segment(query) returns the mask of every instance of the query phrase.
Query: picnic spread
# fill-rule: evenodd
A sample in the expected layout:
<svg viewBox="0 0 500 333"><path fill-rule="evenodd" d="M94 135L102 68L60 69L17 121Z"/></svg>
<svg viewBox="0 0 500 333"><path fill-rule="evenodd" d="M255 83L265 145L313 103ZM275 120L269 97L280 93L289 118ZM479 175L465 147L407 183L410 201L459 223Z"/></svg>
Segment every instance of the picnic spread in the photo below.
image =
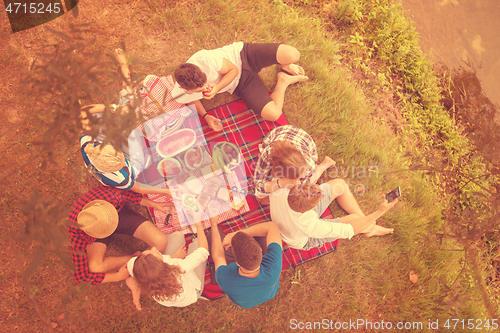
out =
<svg viewBox="0 0 500 333"><path fill-rule="evenodd" d="M193 200L202 201L205 217L219 215L219 228L227 234L263 222L270 221L269 206L260 205L254 197L255 187L253 181L254 169L259 157L259 145L270 131L279 126L289 124L283 114L276 122L266 121L251 111L242 100L236 101L208 111L212 115L221 120L224 129L220 132L213 131L203 119L197 115L195 110L171 100L172 85L171 76L159 77L150 75L143 82L144 92L140 111L149 120L139 124L129 137L130 159L138 182L160 188L170 188L174 192L173 196L149 194L149 198L155 201L173 201L177 211L172 217L159 210L148 208L154 224L166 235L176 231L184 232L187 241L195 238L186 214L186 207L192 207ZM319 257L335 250L338 240L307 251L290 248L284 244L283 262L282 271L299 264ZM205 276L205 285L210 283L209 267ZM332 218L328 208L321 217ZM209 223L206 219L204 227L209 227Z"/></svg>

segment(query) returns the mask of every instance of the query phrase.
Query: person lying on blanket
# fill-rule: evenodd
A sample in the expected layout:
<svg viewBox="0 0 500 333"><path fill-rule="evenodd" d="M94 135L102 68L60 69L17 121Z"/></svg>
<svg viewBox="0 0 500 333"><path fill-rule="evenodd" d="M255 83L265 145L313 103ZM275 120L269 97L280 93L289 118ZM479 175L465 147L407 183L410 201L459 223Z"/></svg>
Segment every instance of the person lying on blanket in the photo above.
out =
<svg viewBox="0 0 500 333"><path fill-rule="evenodd" d="M321 164L317 165L318 159L317 148L311 136L301 129L290 125L277 127L267 134L263 141L259 146L260 154L254 173L254 178L255 194L258 201L262 204L269 205L269 193L284 187L307 182L315 183L326 169L336 164L331 158L325 157Z"/></svg>
<svg viewBox="0 0 500 333"><path fill-rule="evenodd" d="M249 43L237 42L214 50L202 50L196 53L188 59L187 63L179 65L175 71L174 77L178 85L173 90L172 95L179 102L195 104L199 114L206 118L209 124L219 120L210 115L207 115L200 101L202 98L211 99L218 93L226 92L233 93L241 97L250 108L266 120L276 121L282 113L285 92L288 86L309 79L304 74L303 68L295 64L300 58L300 53L295 47L278 43ZM284 72L278 73L277 82L274 90L270 96L258 73L264 68L275 64L279 65Z"/></svg>
<svg viewBox="0 0 500 333"><path fill-rule="evenodd" d="M132 292L133 302L138 311L142 309L140 298L141 293L151 297L162 305L170 307L185 307L197 301L201 295L203 290L207 259L209 255L207 239L201 222L197 222L196 226L198 238L190 244L186 254L185 238L182 233L176 232L168 236L168 244L164 254L155 248L145 251L137 257L130 259L126 266L130 275L125 282Z"/></svg>
<svg viewBox="0 0 500 333"><path fill-rule="evenodd" d="M110 144L101 145L105 138L104 134L99 133L95 140L89 135L83 134L80 139L81 152L86 168L98 181L107 186L112 186L124 190L129 190L143 194L164 194L171 195L170 189L160 189L135 182L132 168L129 161L122 152L118 151ZM120 93L120 98L118 104L123 106L122 112L127 112L132 92L132 88L130 85L130 73L126 56L121 49L116 49L115 54L120 66L124 79L123 84L124 88ZM96 104L83 107L81 113L81 121L84 130L90 130L87 112L92 114L101 115L105 108L104 104Z"/></svg>
<svg viewBox="0 0 500 333"><path fill-rule="evenodd" d="M393 207L397 203L397 199L388 203L384 195L384 201L380 206L378 210L368 215L363 213L345 181L341 179L334 179L320 185L308 183L285 187L270 194L270 212L272 220L278 225L283 241L293 248L303 250L309 250L316 247L321 247L324 243L333 241L339 238L351 239L356 234L363 233L367 236L380 236L393 233L393 229L385 228L376 224L376 220ZM319 218L333 200L337 200L338 203L349 215L340 218L330 219Z"/></svg>
<svg viewBox="0 0 500 333"><path fill-rule="evenodd" d="M71 244L71 257L75 265L74 277L79 282L96 284L125 280L129 275L125 264L133 256L105 257L105 253L110 240L110 236L114 234L127 234L163 251L167 245L167 238L149 220L125 205L131 203L159 209L168 213L174 210L173 204L153 201L131 191L125 191L106 186L100 186L90 190L75 201L68 218L68 220L76 225L67 227Z"/></svg>
<svg viewBox="0 0 500 333"><path fill-rule="evenodd" d="M216 273L216 281L220 287L236 305L246 308L251 308L268 301L275 297L279 288L279 278L282 267L282 243L278 226L273 222L263 223L226 235L222 242L217 225L218 217L211 218L211 254L214 262ZM266 237L267 252L263 255L263 249L254 237ZM236 262L228 263L223 249L231 250Z"/></svg>

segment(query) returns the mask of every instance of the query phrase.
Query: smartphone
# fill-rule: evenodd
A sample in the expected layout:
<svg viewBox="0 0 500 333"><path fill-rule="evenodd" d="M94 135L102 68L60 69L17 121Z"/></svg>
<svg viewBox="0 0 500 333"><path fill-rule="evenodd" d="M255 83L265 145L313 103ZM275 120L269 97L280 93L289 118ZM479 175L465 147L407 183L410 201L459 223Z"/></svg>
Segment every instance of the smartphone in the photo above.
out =
<svg viewBox="0 0 500 333"><path fill-rule="evenodd" d="M398 187L388 193L387 192L386 198L388 202L389 203L396 199L397 198L401 196L401 190L399 186Z"/></svg>
<svg viewBox="0 0 500 333"><path fill-rule="evenodd" d="M166 224L164 225L168 225L171 217L173 215L169 213L167 215L164 223Z"/></svg>

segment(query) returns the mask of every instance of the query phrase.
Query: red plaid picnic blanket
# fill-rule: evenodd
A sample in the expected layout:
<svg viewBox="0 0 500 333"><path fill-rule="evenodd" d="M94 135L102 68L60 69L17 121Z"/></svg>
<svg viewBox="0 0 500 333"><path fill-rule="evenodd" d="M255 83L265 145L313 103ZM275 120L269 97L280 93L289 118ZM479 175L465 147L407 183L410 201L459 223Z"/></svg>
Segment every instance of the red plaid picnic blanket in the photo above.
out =
<svg viewBox="0 0 500 333"><path fill-rule="evenodd" d="M223 121L224 129L220 132L213 132L204 120L200 119L204 135L209 147L220 141L226 141L231 142L239 146L243 157L244 165L244 173L247 179L248 193L246 197L248 204L249 210L243 214L229 219L219 224L221 230L228 233L259 223L271 220L268 206L261 205L255 200L253 178L254 169L259 157L259 145L267 134L276 127L289 123L283 115L277 122L269 122L264 120L247 107L243 101L239 100L209 111L209 113ZM149 76L144 80L144 84L155 97L158 102L163 107L163 111L167 112L177 109L182 106L172 100L170 95L173 87L173 82L170 76L163 77ZM291 249L284 243L283 264L283 271L331 252L336 249L338 241L324 244L321 248L316 248L306 251ZM143 113L151 118L156 115L159 110L147 96L143 102L146 106L142 109ZM322 216L326 218L333 218L328 208ZM206 271L205 285L210 283L210 272ZM194 238L193 233L186 235L187 241ZM144 131L148 131L147 127L141 126ZM153 130L160 124L154 124ZM149 213L154 216L153 210Z"/></svg>
<svg viewBox="0 0 500 333"><path fill-rule="evenodd" d="M222 222L219 226L226 234L264 221L271 221L269 207L261 205L255 200L253 180L254 169L259 157L259 145L267 134L276 127L288 124L287 119L283 116L276 122L272 122L266 121L249 109L243 101L240 100L209 111L209 113L218 118L223 122L224 128L222 132L213 132L203 120L201 121L206 140L210 142L221 141L228 141L234 143L239 146L243 155L249 192L246 198L249 207L249 211L237 217ZM293 249L284 244L283 263L283 271L299 264L319 257L335 250L338 243L338 241L327 243L320 248L316 248L306 251ZM333 218L329 209L322 216L326 218Z"/></svg>

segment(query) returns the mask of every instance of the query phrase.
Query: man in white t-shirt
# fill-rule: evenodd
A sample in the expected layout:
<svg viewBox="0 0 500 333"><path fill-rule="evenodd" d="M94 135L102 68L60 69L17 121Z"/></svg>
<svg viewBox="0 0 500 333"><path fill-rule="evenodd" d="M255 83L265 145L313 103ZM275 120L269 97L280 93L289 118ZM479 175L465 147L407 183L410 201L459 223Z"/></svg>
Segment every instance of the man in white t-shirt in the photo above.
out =
<svg viewBox="0 0 500 333"><path fill-rule="evenodd" d="M208 115L200 102L201 98L212 99L217 93L226 92L233 93L241 97L252 110L267 120L276 121L282 113L285 91L289 85L307 80L303 68L295 64L300 58L300 53L295 47L278 43L249 43L238 42L213 50L201 50L188 59L187 63L178 66L174 74L176 85L172 93L173 98L180 103L195 104L198 112L207 122L212 129L219 131L223 128L219 120L211 115ZM266 87L258 75L261 69L275 64L279 65L284 72L278 73L278 79L274 91L269 95Z"/></svg>
<svg viewBox="0 0 500 333"><path fill-rule="evenodd" d="M296 185L290 189L285 187L270 194L270 211L272 220L278 225L283 241L293 248L303 250L309 250L315 247L320 247L325 243L341 238L351 239L356 234L363 233L367 236L380 236L393 233L393 228L385 228L375 224L376 220L389 210L397 203L397 199L388 204L386 198L377 211L365 216L349 189L347 183L342 179L334 179L320 185L307 183ZM319 218L333 200L337 200L339 204L349 215L334 219L325 219Z"/></svg>

